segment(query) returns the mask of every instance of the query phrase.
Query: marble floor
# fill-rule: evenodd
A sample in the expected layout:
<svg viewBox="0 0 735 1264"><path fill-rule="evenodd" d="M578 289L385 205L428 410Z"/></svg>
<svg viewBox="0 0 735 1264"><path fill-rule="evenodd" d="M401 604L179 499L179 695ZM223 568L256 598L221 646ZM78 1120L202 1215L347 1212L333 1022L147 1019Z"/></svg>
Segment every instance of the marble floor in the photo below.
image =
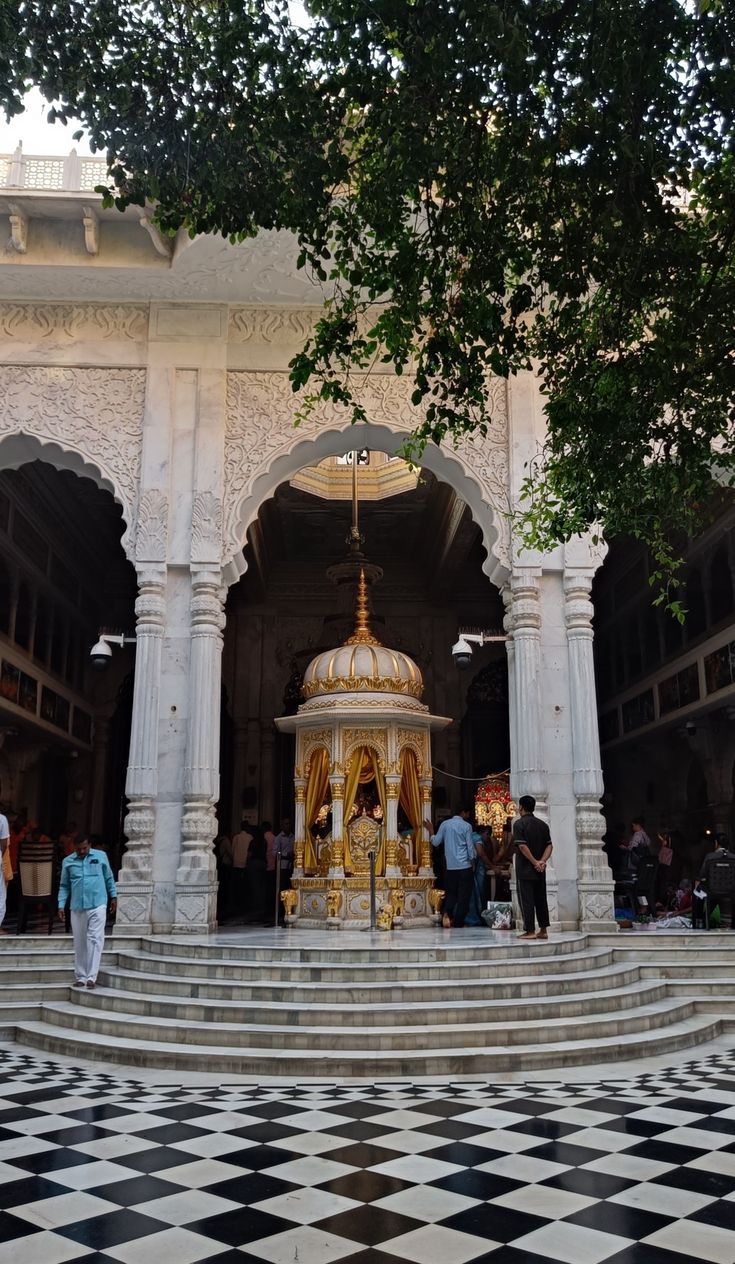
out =
<svg viewBox="0 0 735 1264"><path fill-rule="evenodd" d="M397 1259L422 1264L680 1264L687 1258L729 1264L735 1262L735 1052L723 1041L699 1054L691 1050L663 1062L569 1071L484 1082L481 1077L443 1081L359 1083L213 1082L212 1076L123 1071L30 1055L13 1045L0 1046L0 1264L55 1264L85 1260L135 1264L269 1261L273 1264L396 1264Z"/></svg>

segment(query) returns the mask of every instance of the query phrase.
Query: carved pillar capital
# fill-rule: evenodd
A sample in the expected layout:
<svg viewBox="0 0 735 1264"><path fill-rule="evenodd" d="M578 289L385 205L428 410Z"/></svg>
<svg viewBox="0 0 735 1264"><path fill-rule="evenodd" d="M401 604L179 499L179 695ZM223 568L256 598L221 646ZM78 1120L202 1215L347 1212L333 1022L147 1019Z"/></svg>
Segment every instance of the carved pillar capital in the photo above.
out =
<svg viewBox="0 0 735 1264"><path fill-rule="evenodd" d="M591 640L593 636L592 621L594 613L594 608L591 598L592 576L585 574L573 574L565 574L563 583L565 599L565 623L569 637L580 636L585 637Z"/></svg>

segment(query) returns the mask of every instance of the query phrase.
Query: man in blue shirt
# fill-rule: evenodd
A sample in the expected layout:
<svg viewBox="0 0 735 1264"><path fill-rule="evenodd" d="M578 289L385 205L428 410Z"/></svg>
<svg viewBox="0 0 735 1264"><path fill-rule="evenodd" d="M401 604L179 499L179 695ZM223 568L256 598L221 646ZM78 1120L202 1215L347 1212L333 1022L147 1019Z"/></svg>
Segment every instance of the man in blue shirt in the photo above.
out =
<svg viewBox="0 0 735 1264"><path fill-rule="evenodd" d="M461 806L451 818L442 822L435 834L431 820L425 820L424 825L430 831L433 848L444 844L446 873L442 923L444 928L463 928L471 896L476 849L472 837L472 828L469 822L471 808Z"/></svg>
<svg viewBox="0 0 735 1264"><path fill-rule="evenodd" d="M58 917L63 923L67 900L70 904L74 951L75 987L95 988L102 953L108 901L112 914L116 911L116 887L107 856L103 851L91 848L87 838L76 840L73 852L63 860L58 901Z"/></svg>

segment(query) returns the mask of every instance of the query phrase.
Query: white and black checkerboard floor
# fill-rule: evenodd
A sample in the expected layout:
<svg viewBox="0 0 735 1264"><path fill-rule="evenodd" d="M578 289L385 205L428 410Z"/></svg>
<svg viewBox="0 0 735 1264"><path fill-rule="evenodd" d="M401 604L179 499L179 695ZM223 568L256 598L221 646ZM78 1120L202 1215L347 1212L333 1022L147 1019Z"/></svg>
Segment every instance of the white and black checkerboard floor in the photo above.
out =
<svg viewBox="0 0 735 1264"><path fill-rule="evenodd" d="M82 1070L14 1052L0 1053L0 1264L59 1264L63 1261L105 1261L132 1264L270 1261L274 1264L395 1264L398 1259L423 1264L536 1264L555 1260L570 1264L681 1264L684 1258L731 1264L735 1261L735 1055L720 1054L633 1079L495 1086L491 1083L267 1086L175 1087Z"/></svg>

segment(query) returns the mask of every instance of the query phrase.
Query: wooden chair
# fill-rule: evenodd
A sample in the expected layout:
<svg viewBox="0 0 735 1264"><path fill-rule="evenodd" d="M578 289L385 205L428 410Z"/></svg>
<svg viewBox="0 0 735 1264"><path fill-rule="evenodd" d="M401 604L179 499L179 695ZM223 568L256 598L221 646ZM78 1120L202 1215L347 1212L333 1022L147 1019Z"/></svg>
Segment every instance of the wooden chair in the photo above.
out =
<svg viewBox="0 0 735 1264"><path fill-rule="evenodd" d="M48 922L48 934L52 935L53 929L56 903L53 890L53 862L20 861L19 866L20 889L18 909L18 935L26 932L29 905L42 904L46 907Z"/></svg>

